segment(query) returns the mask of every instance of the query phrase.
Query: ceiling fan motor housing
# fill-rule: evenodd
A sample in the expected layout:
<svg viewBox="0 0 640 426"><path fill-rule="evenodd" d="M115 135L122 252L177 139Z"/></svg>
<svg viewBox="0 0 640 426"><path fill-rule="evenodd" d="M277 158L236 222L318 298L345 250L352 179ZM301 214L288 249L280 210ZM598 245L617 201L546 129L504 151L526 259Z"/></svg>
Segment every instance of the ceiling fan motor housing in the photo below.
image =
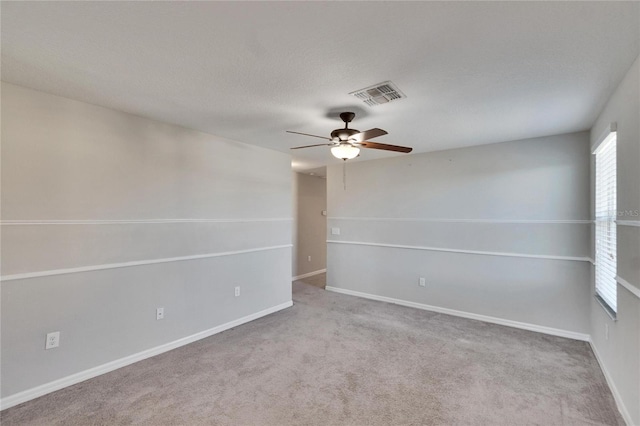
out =
<svg viewBox="0 0 640 426"><path fill-rule="evenodd" d="M351 129L345 128L343 129L336 129L331 132L331 138L332 140L337 142L342 141L346 141L353 135L360 133L360 131L355 129Z"/></svg>
<svg viewBox="0 0 640 426"><path fill-rule="evenodd" d="M360 133L360 131L355 129L349 129L348 124L355 118L355 113L351 112L344 112L340 114L340 117L345 124L345 128L341 129L336 129L331 132L331 139L335 142L343 142L348 140L351 136L355 134Z"/></svg>

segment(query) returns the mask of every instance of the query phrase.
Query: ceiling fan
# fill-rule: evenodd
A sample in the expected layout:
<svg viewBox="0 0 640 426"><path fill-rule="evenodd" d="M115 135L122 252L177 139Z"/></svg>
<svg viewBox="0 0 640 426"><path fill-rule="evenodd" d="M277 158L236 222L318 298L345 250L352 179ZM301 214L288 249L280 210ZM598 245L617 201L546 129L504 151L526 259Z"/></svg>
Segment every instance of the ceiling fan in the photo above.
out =
<svg viewBox="0 0 640 426"><path fill-rule="evenodd" d="M286 131L289 133L325 139L332 142L319 144L295 147L290 149L298 149L322 146L331 146L331 154L337 158L344 160L353 159L359 155L360 148L365 148L376 149L407 153L412 151L412 147L407 147L371 142L367 139L371 139L388 134L385 130L375 128L361 132L359 130L347 128L349 124L354 118L356 113L350 112L344 112L339 115L346 127L340 129L336 129L331 132L330 138L292 131Z"/></svg>

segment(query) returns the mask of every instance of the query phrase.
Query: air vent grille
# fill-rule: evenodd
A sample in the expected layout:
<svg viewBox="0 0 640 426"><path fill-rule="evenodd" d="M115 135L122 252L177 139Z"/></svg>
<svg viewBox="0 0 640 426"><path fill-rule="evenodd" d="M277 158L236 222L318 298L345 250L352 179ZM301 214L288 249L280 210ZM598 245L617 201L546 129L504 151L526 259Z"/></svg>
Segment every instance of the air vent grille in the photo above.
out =
<svg viewBox="0 0 640 426"><path fill-rule="evenodd" d="M374 106L383 104L402 99L407 97L391 81L387 81L350 93L350 94L361 100L366 104L370 106Z"/></svg>

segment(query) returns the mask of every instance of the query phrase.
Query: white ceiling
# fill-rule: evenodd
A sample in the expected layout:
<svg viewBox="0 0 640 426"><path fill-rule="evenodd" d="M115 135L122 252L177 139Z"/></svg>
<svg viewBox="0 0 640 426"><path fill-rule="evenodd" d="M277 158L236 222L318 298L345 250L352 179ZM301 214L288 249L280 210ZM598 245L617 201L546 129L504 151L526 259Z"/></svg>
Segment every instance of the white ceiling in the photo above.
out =
<svg viewBox="0 0 640 426"><path fill-rule="evenodd" d="M589 129L604 103L639 53L640 10L638 2L162 2L1 2L2 79L9 82L285 152L294 146L317 143L321 140L286 134L285 129L323 135L342 125L336 113L347 109L358 113L352 127L362 130L377 126L390 132L377 142L414 146L414 153L548 135ZM407 95L407 99L371 108L351 97L349 92L390 79ZM293 164L300 171L338 162L324 147L294 151ZM364 149L360 160L403 154Z"/></svg>

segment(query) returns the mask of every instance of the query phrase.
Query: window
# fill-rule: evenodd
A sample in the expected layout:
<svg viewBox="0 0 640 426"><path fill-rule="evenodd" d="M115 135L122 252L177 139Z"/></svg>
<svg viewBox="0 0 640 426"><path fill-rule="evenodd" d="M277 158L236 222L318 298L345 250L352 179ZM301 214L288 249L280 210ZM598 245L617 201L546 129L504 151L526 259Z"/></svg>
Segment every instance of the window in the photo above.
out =
<svg viewBox="0 0 640 426"><path fill-rule="evenodd" d="M603 141L595 152L596 173L595 190L595 266L596 296L614 314L617 309L617 292L616 271L617 267L616 250L616 217L617 213L616 196L616 132L611 132Z"/></svg>

